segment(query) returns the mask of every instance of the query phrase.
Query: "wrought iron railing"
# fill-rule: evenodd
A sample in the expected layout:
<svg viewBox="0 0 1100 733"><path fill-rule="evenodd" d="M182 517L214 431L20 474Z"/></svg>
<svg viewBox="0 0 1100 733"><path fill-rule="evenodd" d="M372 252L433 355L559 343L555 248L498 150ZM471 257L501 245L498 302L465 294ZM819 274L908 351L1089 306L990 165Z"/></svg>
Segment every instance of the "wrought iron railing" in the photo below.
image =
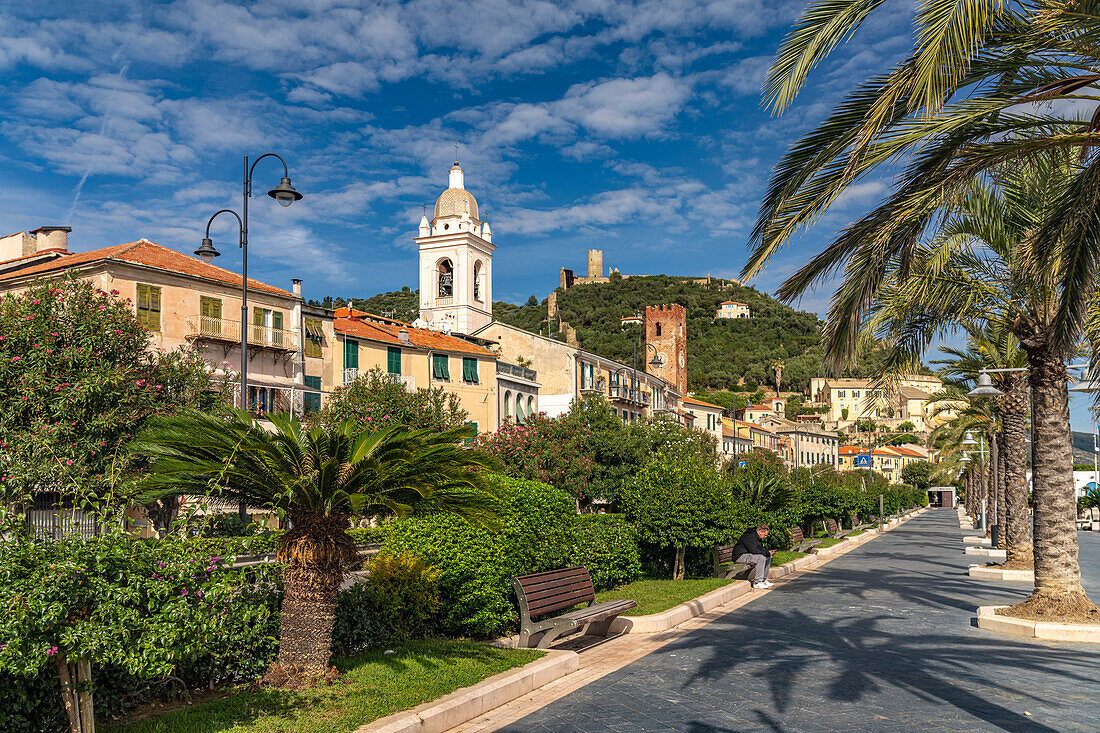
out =
<svg viewBox="0 0 1100 733"><path fill-rule="evenodd" d="M240 342L240 322L211 316L193 315L185 318L186 331L185 337L191 339L202 338L233 342ZM248 325L248 341L250 345L263 346L286 350L293 350L297 348L294 333L288 330L256 325Z"/></svg>

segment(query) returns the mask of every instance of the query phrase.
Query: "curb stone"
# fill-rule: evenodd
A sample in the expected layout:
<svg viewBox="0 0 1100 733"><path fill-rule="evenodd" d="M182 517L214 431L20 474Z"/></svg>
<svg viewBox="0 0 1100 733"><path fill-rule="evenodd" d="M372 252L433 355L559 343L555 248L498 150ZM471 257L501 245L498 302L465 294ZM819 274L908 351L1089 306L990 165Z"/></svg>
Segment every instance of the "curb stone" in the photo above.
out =
<svg viewBox="0 0 1100 733"><path fill-rule="evenodd" d="M979 565L970 565L968 573L970 577L986 580L991 580L1011 582L1027 582L1034 583L1034 571L1030 570L1007 570Z"/></svg>
<svg viewBox="0 0 1100 733"><path fill-rule="evenodd" d="M442 733L579 669L579 657L576 652L561 650L548 650L544 656L521 667L500 673L471 686L461 688L440 698L366 724L356 729L353 733Z"/></svg>

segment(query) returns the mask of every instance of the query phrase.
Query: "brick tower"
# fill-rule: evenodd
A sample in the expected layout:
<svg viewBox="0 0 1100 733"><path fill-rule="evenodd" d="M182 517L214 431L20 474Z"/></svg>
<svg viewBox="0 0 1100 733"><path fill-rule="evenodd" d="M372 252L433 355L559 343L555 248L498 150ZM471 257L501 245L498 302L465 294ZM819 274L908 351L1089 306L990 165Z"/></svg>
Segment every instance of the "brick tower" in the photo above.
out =
<svg viewBox="0 0 1100 733"><path fill-rule="evenodd" d="M656 349L658 359L662 362L662 366L652 366L653 350L648 348L645 356L646 370L664 380L682 395L687 395L686 340L686 309L679 304L646 306L646 343Z"/></svg>

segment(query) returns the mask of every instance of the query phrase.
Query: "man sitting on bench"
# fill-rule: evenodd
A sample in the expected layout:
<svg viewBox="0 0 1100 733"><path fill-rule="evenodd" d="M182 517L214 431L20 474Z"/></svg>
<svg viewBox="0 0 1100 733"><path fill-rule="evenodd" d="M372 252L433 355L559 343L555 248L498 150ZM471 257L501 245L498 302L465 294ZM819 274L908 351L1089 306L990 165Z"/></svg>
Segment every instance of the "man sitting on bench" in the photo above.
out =
<svg viewBox="0 0 1100 733"><path fill-rule="evenodd" d="M742 535L734 546L732 555L736 562L751 565L754 569L752 584L752 588L769 588L773 586L767 579L774 550L769 551L764 548L762 541L769 535L769 526L761 525L753 529L748 530Z"/></svg>

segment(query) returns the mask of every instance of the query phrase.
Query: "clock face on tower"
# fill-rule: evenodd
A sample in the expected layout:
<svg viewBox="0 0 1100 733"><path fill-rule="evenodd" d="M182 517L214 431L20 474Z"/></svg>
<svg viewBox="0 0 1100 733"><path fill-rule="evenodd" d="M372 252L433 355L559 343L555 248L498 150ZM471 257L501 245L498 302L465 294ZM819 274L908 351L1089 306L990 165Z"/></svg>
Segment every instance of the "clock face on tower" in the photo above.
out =
<svg viewBox="0 0 1100 733"><path fill-rule="evenodd" d="M678 355L678 364L681 369L685 366L685 359L684 352L680 351Z"/></svg>
<svg viewBox="0 0 1100 733"><path fill-rule="evenodd" d="M669 360L667 354L663 352L659 352L656 357L659 362L661 367L669 363Z"/></svg>

